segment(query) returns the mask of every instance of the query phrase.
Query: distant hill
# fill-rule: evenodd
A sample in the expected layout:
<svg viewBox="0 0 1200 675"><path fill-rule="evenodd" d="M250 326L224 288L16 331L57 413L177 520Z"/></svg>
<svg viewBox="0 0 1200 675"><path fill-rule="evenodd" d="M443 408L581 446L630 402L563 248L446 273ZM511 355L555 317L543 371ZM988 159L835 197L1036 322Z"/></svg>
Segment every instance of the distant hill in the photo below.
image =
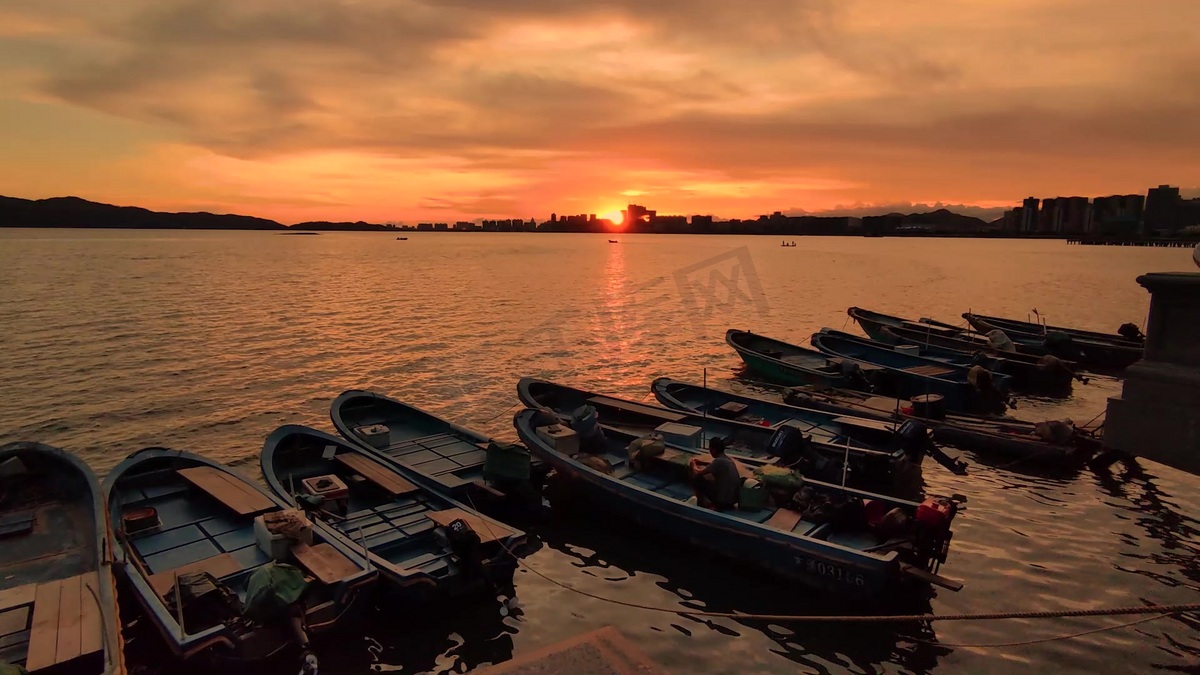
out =
<svg viewBox="0 0 1200 675"><path fill-rule="evenodd" d="M204 212L182 213L157 212L137 207L117 206L94 202L75 197L67 197L33 200L5 197L0 197L0 227L99 228L243 230L283 230L287 227L272 220L240 215L223 215Z"/></svg>
<svg viewBox="0 0 1200 675"><path fill-rule="evenodd" d="M912 214L888 214L895 216L900 216L902 225L921 226L929 226L937 231L948 232L969 232L985 230L989 229L989 223L979 218L958 214L945 209L940 209L932 212Z"/></svg>

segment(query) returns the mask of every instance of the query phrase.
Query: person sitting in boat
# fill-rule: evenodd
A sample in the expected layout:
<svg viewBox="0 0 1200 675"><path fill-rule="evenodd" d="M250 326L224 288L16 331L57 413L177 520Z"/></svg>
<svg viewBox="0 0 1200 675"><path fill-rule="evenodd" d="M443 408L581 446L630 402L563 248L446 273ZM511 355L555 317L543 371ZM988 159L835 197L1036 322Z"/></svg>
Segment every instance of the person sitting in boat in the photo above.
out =
<svg viewBox="0 0 1200 675"><path fill-rule="evenodd" d="M698 505L716 510L725 510L733 508L736 504L741 481L735 462L725 454L725 440L719 437L710 440L708 450L713 459L704 466L701 466L701 457L693 458L690 463L692 482Z"/></svg>

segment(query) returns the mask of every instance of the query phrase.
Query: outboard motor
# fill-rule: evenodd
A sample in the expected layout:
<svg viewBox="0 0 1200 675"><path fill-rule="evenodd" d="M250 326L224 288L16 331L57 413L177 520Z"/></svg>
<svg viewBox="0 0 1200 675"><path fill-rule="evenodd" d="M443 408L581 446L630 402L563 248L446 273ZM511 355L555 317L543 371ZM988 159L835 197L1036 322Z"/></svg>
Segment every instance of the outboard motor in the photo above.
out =
<svg viewBox="0 0 1200 675"><path fill-rule="evenodd" d="M598 421L598 413L592 405L584 405L572 413L570 426L576 433L579 439L580 449L583 453L594 454L605 452L605 437Z"/></svg>
<svg viewBox="0 0 1200 675"><path fill-rule="evenodd" d="M1130 323L1123 323L1118 330L1118 334L1127 339L1132 341L1143 342L1146 336L1142 332L1137 325Z"/></svg>
<svg viewBox="0 0 1200 675"><path fill-rule="evenodd" d="M465 520L460 518L450 522L446 527L435 530L435 539L441 544L443 548L449 550L459 561L462 566L464 576L468 581L477 576L481 578L490 586L491 582L485 572L483 551L480 537Z"/></svg>
<svg viewBox="0 0 1200 675"><path fill-rule="evenodd" d="M898 428L896 433L900 441L900 445L912 460L919 461L933 444L931 437L930 430L923 424L914 420L908 419Z"/></svg>
<svg viewBox="0 0 1200 675"><path fill-rule="evenodd" d="M769 446L771 453L779 458L777 465L791 467L806 461L810 462L816 459L816 454L811 445L811 437L807 436L799 429L788 424L782 424L775 432L770 439Z"/></svg>

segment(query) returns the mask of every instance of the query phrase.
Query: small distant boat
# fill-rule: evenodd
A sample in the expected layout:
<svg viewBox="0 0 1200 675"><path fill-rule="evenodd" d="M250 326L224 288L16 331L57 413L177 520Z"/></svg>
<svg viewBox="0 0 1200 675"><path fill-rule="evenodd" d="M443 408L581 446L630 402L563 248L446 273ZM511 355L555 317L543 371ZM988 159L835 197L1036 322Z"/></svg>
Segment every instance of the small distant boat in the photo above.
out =
<svg viewBox="0 0 1200 675"><path fill-rule="evenodd" d="M725 438L731 456L770 462L781 461L804 472L806 476L823 480L843 480L843 466L849 461L849 485L862 489L907 493L914 473L919 473L921 460L929 447L928 436L919 429L905 440L868 422L860 424L850 419L835 424L827 417L818 414L794 425L800 436L808 435L808 440L796 448L785 448L781 458L777 441L783 440L774 426L670 409L597 394L565 385L527 377L518 382L518 398L529 408L545 408L564 419L570 419L575 412L587 405L595 408L598 423L606 433L610 430L641 436L656 433L669 435L677 431L691 435L667 443L690 444L703 449L704 439Z"/></svg>
<svg viewBox="0 0 1200 675"><path fill-rule="evenodd" d="M403 402L369 391L349 390L338 396L331 405L330 416L334 426L345 439L372 453L381 454L434 481L453 497L470 500L475 505L520 507L525 498L535 497L545 467L533 462L526 448L495 441L484 434L461 426Z"/></svg>
<svg viewBox="0 0 1200 675"><path fill-rule="evenodd" d="M327 494L317 513L344 546L368 551L370 562L392 587L421 600L434 593L449 595L486 588L510 588L517 561L509 552L525 543L525 534L481 515L441 493L433 481L343 439L299 425L286 425L275 430L267 439L260 455L261 468L270 488L289 505ZM449 528L458 521L478 535L478 546L455 536Z"/></svg>
<svg viewBox="0 0 1200 675"><path fill-rule="evenodd" d="M5 543L0 561L0 623L3 635L0 662L21 665L31 673L43 672L118 675L125 673L121 642L121 621L118 612L107 521L98 481L89 467L70 452L39 443L17 441L0 447L0 535Z"/></svg>
<svg viewBox="0 0 1200 675"><path fill-rule="evenodd" d="M404 241L408 240L408 237L397 237L396 240L400 241Z"/></svg>
<svg viewBox="0 0 1200 675"><path fill-rule="evenodd" d="M357 550L334 538L321 522L311 524L311 546L302 540L270 539L282 549L268 554L261 540L268 530L259 531L260 516L283 512L287 505L263 491L258 484L214 461L187 452L155 447L137 451L116 466L103 482L110 518L114 526L117 567L148 616L176 655L184 659L206 655L217 661L255 664L295 646L296 635L287 626L251 622L242 614L252 575L276 559L304 569L314 578L302 597L305 629L315 635L335 628L356 609L377 576ZM207 581L196 585L196 576Z"/></svg>
<svg viewBox="0 0 1200 675"><path fill-rule="evenodd" d="M739 354L747 367L763 378L774 383L793 386L812 384L823 387L869 390L872 386L870 369L863 369L860 364L842 359L832 359L821 352L745 331L731 329L726 332L726 343Z"/></svg>
<svg viewBox="0 0 1200 675"><path fill-rule="evenodd" d="M608 240L608 243L613 244L619 243L618 240L610 240L612 239Z"/></svg>
<svg viewBox="0 0 1200 675"><path fill-rule="evenodd" d="M873 365L882 370L874 378L883 393L907 399L920 395L939 395L949 411L1004 411L1011 378L1002 374L992 374L987 384L972 380L968 367L900 352L881 344L874 344L831 331L815 333L811 339L813 346L826 354Z"/></svg>
<svg viewBox="0 0 1200 675"><path fill-rule="evenodd" d="M625 449L638 435L606 429L603 448L587 456L548 439L563 436L545 425L538 410L525 410L516 415L513 423L521 440L561 476L573 498L588 502L592 513L603 513L607 522L642 525L684 544L697 546L821 591L865 599L880 599L914 587L927 589L930 583L957 591L963 584L936 574L946 558L951 537L950 525L958 509L957 501L930 499L920 504L803 478L800 484L773 493L773 500L752 500L744 489L737 508L719 511L694 505L688 475L689 459L705 460L699 450L668 447L660 456L645 458L635 470ZM813 503L843 504L868 516L848 518L835 523L814 511ZM742 477L752 477L761 464L748 460L737 460ZM886 532L879 524L880 513L890 513L899 526Z"/></svg>
<svg viewBox="0 0 1200 675"><path fill-rule="evenodd" d="M1094 369L1121 370L1143 358L1144 338L1129 338L1123 335L1109 334L1039 324L982 315L967 312L962 315L977 330L984 333L999 329L1015 343L1039 346L1058 357L1078 362L1081 366ZM1130 323L1129 335L1140 335L1140 331Z"/></svg>

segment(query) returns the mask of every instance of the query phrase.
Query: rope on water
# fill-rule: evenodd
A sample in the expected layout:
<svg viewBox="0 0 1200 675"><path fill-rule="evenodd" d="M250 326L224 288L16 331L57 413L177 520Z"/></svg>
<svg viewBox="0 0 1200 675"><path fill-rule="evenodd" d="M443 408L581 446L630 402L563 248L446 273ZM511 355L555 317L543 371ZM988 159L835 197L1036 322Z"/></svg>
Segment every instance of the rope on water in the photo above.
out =
<svg viewBox="0 0 1200 675"><path fill-rule="evenodd" d="M633 609L696 617L792 622L869 623L956 621L1071 618L1100 616L1153 615L1136 621L1074 634L1021 642L990 645L949 645L934 643L943 646L1016 646L1060 639L1066 639L1125 627L1185 612L1200 611L1200 602L1170 605L1148 605L1132 607L1101 608L1081 610L1016 611L968 614L848 615L804 615L701 611L677 607L660 607L610 598L576 588L552 578L533 567L516 555L501 539L496 539L515 560L520 567L565 590L600 601ZM496 536L486 518L482 520L491 535ZM467 492L468 501L475 510L473 501Z"/></svg>

